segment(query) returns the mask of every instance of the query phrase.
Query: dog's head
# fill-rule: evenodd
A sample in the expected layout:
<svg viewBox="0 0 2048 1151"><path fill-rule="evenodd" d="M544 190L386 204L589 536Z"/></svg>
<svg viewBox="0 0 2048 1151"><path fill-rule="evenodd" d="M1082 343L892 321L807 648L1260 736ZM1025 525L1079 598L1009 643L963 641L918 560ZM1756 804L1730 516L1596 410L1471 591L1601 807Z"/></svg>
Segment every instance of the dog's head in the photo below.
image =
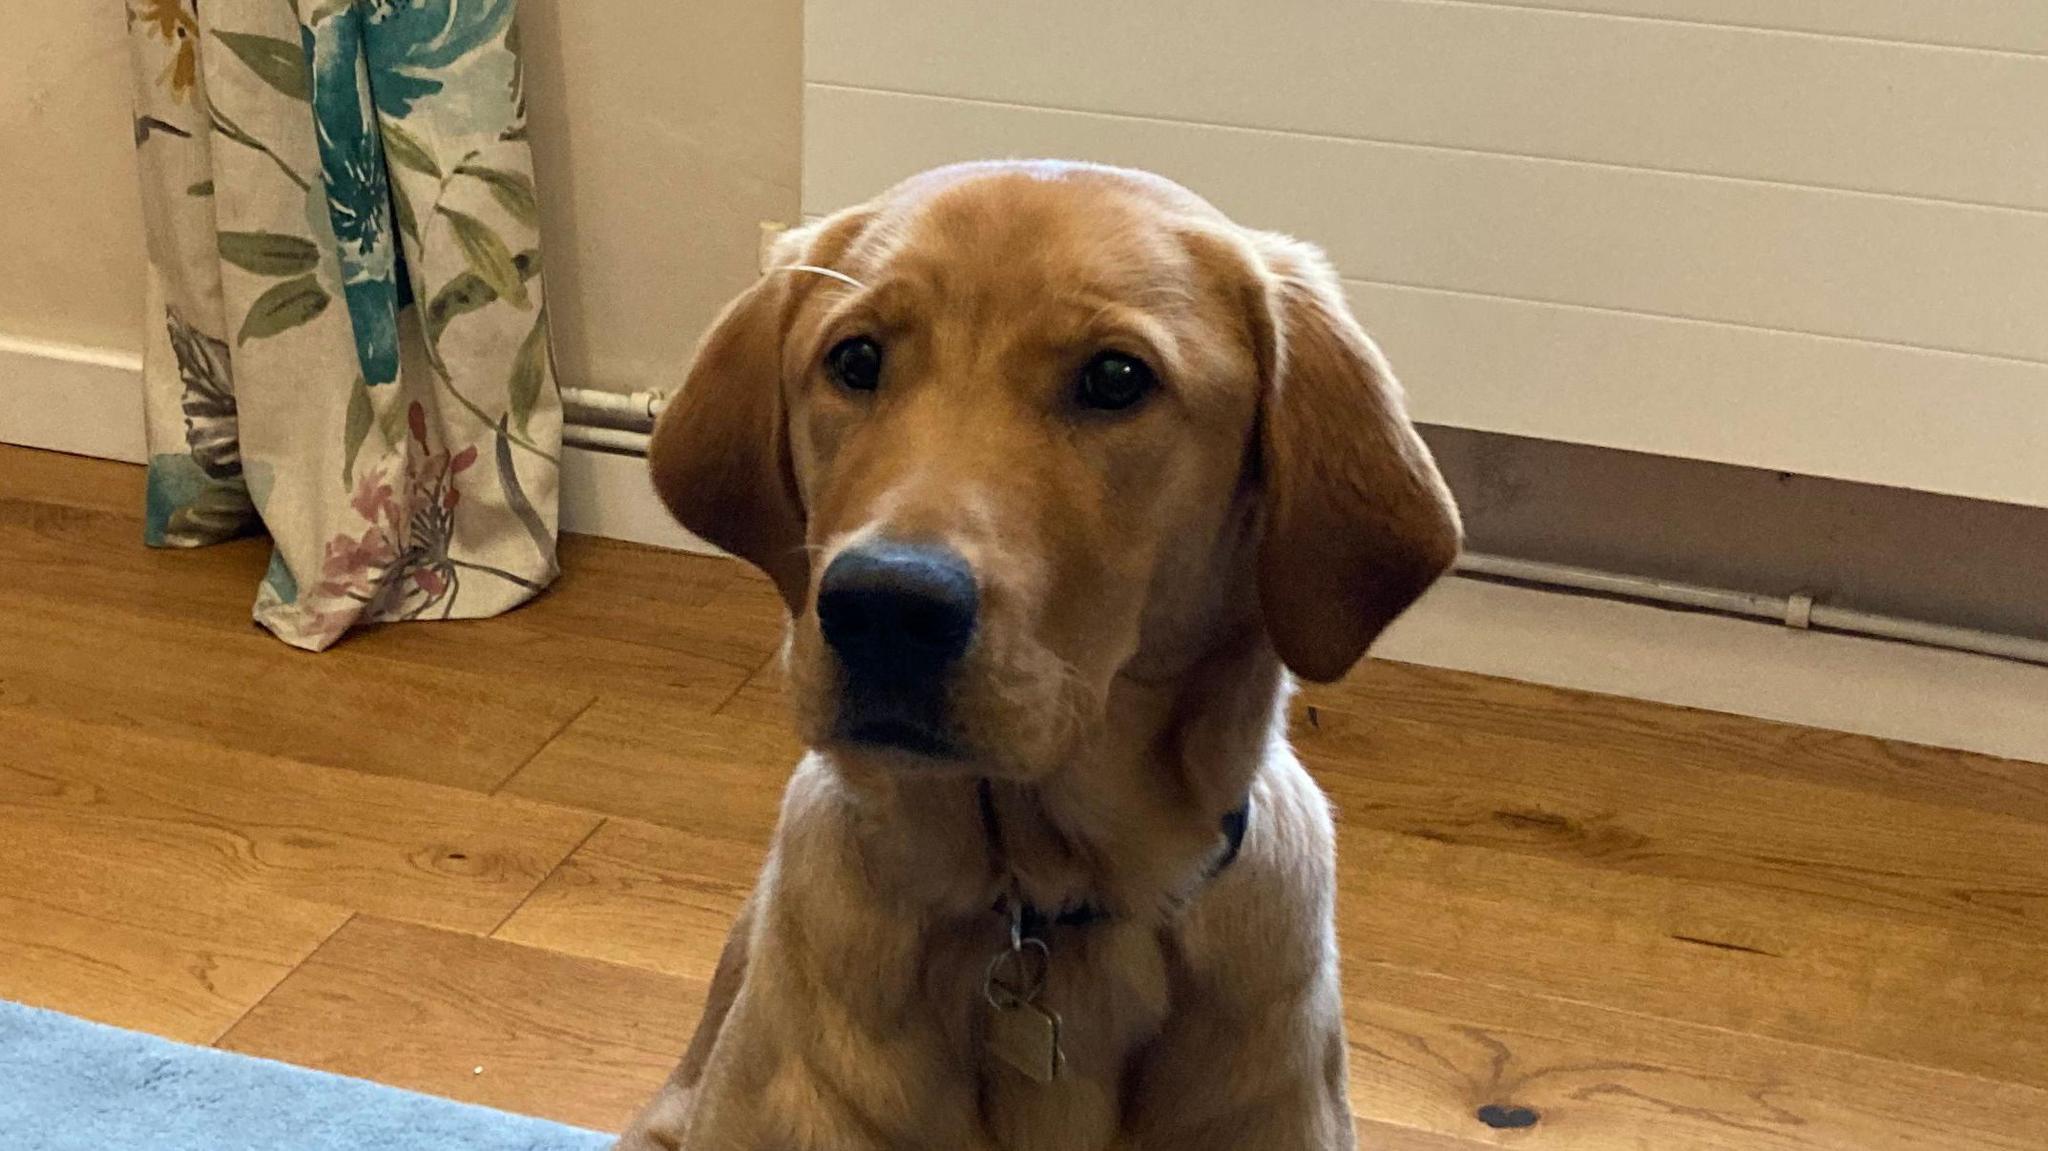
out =
<svg viewBox="0 0 2048 1151"><path fill-rule="evenodd" d="M943 168L780 240L770 272L721 316L652 439L655 486L685 526L767 572L793 613L790 667L801 732L813 744L902 763L972 762L978 770L1029 780L1050 770L1097 731L1117 676L1183 670L1213 628L1251 619L1288 667L1310 680L1334 680L1453 562L1461 532L1454 507L1381 356L1346 310L1334 272L1310 245L1237 227L1192 194L1158 177L1086 165L996 164Z"/></svg>

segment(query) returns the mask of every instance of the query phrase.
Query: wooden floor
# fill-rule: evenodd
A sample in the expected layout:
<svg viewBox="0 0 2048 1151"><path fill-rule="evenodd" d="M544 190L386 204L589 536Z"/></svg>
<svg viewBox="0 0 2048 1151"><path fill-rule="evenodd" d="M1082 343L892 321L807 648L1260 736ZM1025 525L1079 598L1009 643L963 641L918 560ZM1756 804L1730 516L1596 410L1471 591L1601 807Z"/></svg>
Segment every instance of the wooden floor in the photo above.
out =
<svg viewBox="0 0 2048 1151"><path fill-rule="evenodd" d="M266 547L257 541L174 555L141 548L139 470L0 447L0 998L598 1128L617 1128L662 1078L692 1023L723 934L760 858L782 779L796 755L770 666L781 617L769 587L732 564L589 540L565 540L562 584L534 606L492 623L410 625L361 636L318 658L291 651L247 622ZM1402 665L1375 663L1298 708L1298 743L1342 811L1343 934L1356 1103L1364 1146L1403 1151L2048 1148L2048 768Z"/></svg>

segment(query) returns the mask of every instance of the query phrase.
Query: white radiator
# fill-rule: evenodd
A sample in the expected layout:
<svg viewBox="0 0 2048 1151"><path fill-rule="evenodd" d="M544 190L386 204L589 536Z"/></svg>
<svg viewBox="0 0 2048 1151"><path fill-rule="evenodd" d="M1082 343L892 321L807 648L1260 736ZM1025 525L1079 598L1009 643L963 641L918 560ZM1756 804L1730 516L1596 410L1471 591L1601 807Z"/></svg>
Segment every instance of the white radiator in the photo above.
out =
<svg viewBox="0 0 2048 1151"><path fill-rule="evenodd" d="M1325 245L1347 275L1356 310L1386 346L1423 421L2048 507L2048 3L1984 0L1905 5L1849 0L1436 0L952 3L945 0L812 0L807 4L804 211L813 216L856 201L921 168L958 159L1047 154L1148 167L1188 183L1244 222L1294 232Z"/></svg>

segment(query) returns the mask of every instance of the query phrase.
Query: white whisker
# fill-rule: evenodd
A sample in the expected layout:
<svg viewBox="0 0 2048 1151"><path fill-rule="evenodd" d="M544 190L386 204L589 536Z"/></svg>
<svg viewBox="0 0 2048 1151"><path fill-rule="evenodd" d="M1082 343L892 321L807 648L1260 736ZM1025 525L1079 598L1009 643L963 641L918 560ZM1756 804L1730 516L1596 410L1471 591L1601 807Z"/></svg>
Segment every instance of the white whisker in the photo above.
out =
<svg viewBox="0 0 2048 1151"><path fill-rule="evenodd" d="M778 271L787 271L804 272L822 276L835 280L859 290L864 290L866 285L846 274L833 269L807 264L797 264L771 270Z"/></svg>

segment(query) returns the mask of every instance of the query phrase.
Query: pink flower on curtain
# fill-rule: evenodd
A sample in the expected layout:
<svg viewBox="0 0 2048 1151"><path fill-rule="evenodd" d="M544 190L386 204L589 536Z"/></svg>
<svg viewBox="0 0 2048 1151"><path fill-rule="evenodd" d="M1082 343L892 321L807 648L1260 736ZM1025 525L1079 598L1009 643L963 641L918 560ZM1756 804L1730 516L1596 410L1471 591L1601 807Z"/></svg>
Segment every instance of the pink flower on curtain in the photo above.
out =
<svg viewBox="0 0 2048 1151"><path fill-rule="evenodd" d="M325 544L320 581L313 590L317 599L334 603L319 606L322 629L337 635L354 621L415 620L438 607L443 618L453 613L464 569L516 580L511 573L455 559L450 554L462 492L457 481L479 458L474 444L455 452L432 445L423 405L414 401L406 411L409 434L402 478L377 470L366 471L358 481L349 503L366 524L361 533L338 533ZM394 482L403 483L403 499Z"/></svg>

